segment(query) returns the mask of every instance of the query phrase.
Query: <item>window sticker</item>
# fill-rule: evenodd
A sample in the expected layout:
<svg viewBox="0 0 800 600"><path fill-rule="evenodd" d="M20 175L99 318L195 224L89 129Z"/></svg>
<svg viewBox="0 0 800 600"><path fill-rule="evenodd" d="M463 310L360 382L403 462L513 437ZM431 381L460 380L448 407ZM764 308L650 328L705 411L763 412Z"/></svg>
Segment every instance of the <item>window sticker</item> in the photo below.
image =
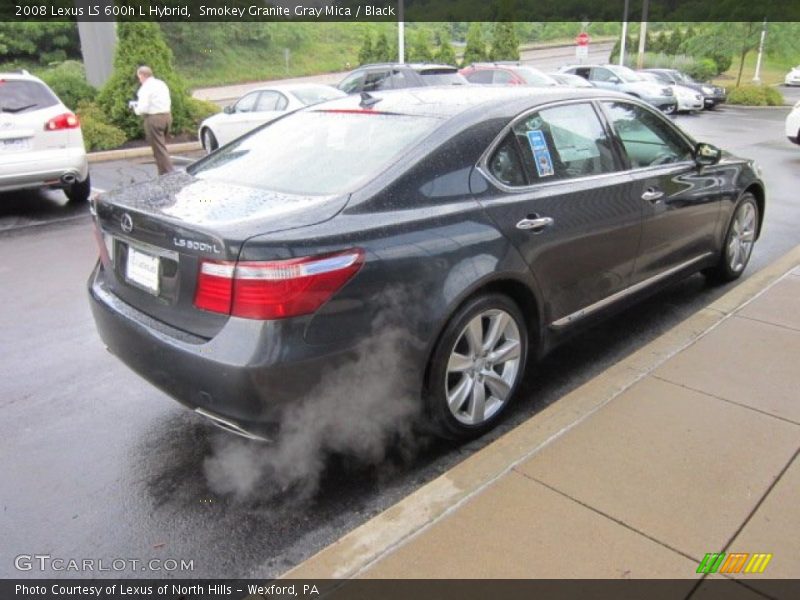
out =
<svg viewBox="0 0 800 600"><path fill-rule="evenodd" d="M542 130L533 130L527 132L528 139L534 158L535 164L539 177L546 177L554 175L554 170L551 155L544 136Z"/></svg>

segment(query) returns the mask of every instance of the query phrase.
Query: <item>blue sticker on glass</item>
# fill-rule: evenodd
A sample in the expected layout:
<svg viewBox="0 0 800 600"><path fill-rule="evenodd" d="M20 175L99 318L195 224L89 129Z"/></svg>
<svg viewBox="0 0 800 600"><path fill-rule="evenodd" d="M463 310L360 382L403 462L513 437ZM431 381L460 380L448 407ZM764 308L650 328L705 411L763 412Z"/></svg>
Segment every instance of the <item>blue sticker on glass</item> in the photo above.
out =
<svg viewBox="0 0 800 600"><path fill-rule="evenodd" d="M535 164L539 177L545 177L554 175L554 170L551 155L545 138L541 130L533 130L527 132L527 136L533 155Z"/></svg>

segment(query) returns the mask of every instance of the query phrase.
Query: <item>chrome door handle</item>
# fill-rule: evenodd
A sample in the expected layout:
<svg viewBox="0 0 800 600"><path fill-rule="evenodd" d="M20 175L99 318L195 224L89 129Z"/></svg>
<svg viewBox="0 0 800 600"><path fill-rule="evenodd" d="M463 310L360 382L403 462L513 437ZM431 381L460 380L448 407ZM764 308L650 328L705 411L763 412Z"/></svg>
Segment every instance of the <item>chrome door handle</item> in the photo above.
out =
<svg viewBox="0 0 800 600"><path fill-rule="evenodd" d="M535 233L539 233L549 226L553 225L554 221L551 217L539 217L535 218L528 218L520 220L516 225L518 229L531 231Z"/></svg>
<svg viewBox="0 0 800 600"><path fill-rule="evenodd" d="M655 203L659 200L664 197L664 192L653 188L649 188L644 191L641 197L644 200Z"/></svg>

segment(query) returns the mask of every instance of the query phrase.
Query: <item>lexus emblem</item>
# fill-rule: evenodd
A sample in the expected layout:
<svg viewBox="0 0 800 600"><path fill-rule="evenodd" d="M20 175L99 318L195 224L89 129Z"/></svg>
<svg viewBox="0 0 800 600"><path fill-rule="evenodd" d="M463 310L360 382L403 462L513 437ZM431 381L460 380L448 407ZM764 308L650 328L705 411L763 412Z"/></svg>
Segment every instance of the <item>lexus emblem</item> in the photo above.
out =
<svg viewBox="0 0 800 600"><path fill-rule="evenodd" d="M120 225L123 232L127 233L131 233L133 229L133 222L131 217L128 213L124 213L121 219Z"/></svg>

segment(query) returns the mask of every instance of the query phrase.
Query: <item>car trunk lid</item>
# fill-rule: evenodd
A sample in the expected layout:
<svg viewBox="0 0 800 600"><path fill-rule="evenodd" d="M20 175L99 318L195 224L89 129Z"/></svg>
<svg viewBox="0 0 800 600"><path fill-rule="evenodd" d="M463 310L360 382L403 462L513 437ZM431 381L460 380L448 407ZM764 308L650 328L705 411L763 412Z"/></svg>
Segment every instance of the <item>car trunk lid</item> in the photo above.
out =
<svg viewBox="0 0 800 600"><path fill-rule="evenodd" d="M101 239L101 255L106 273L106 284L117 296L146 315L180 330L205 338L212 338L227 321L228 316L195 308L194 300L201 260L236 261L243 243L250 237L316 224L334 217L346 204L348 196L298 196L223 182L196 178L184 172L176 172L156 180L106 194L95 201L95 213Z"/></svg>

